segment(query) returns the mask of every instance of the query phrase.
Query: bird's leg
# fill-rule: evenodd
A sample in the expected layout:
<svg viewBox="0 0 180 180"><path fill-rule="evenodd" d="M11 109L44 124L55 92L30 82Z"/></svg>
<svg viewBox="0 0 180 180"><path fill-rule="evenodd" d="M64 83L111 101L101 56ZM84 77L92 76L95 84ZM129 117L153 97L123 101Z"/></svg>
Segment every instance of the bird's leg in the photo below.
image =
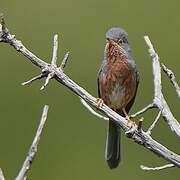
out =
<svg viewBox="0 0 180 180"><path fill-rule="evenodd" d="M124 114L126 119L127 119L128 123L128 124L130 127L131 128L124 133L128 136L126 137L132 137L136 129L135 130L136 125L135 127L135 122L131 120L126 111L125 108L122 108L122 110Z"/></svg>
<svg viewBox="0 0 180 180"><path fill-rule="evenodd" d="M96 104L97 102L98 106L101 106L105 103L104 102L102 98L96 98Z"/></svg>
<svg viewBox="0 0 180 180"><path fill-rule="evenodd" d="M123 114L124 112L125 117L128 121L128 123L131 122L130 118L127 113L125 109L126 108L122 108Z"/></svg>
<svg viewBox="0 0 180 180"><path fill-rule="evenodd" d="M122 108L123 114L124 112L125 117L128 122L129 125L131 125L131 128L135 123L135 122L131 120L125 109L126 108Z"/></svg>

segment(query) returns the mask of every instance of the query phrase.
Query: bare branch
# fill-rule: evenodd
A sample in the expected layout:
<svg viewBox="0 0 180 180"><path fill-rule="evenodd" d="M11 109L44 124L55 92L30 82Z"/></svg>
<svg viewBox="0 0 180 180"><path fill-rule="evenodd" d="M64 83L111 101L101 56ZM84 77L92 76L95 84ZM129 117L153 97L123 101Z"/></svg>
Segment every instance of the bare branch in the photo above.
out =
<svg viewBox="0 0 180 180"><path fill-rule="evenodd" d="M4 177L2 169L0 167L0 180L5 180L5 177Z"/></svg>
<svg viewBox="0 0 180 180"><path fill-rule="evenodd" d="M103 119L104 120L109 121L109 118L108 118L104 116L103 116L92 109L87 103L84 99L80 98L80 102L81 102L83 106L85 106L88 111L99 118Z"/></svg>
<svg viewBox="0 0 180 180"><path fill-rule="evenodd" d="M161 79L161 71L158 54L156 53L150 40L148 36L144 36L144 39L149 49L149 53L151 57L152 61L153 70L154 82L154 97L153 102L162 113L162 116L167 123L170 127L173 132L175 132L179 137L180 135L180 125L173 115L164 97L162 92Z"/></svg>
<svg viewBox="0 0 180 180"><path fill-rule="evenodd" d="M115 112L103 103L101 107L97 103L97 98L88 93L88 92L73 81L60 69L56 67L52 67L51 64L47 64L42 60L36 57L35 55L25 48L23 44L14 37L12 39L12 36L9 31L8 31L6 35L4 34L0 37L12 46L19 52L23 54L26 57L33 63L42 69L46 69L47 73L55 73L54 78L59 82L64 85L77 95L106 115L106 116L110 118L119 126L126 132L130 130L131 128L126 119ZM138 126L136 124L132 127L135 129L132 136L130 138L140 145L144 146L147 150L153 151L156 155L160 156L168 161L178 167L180 167L180 156L177 154L171 151L156 141L150 136L142 130L140 133L137 129ZM179 127L179 125L177 121L174 125L171 124L175 122L175 120L170 121L169 117L171 117L165 113L169 113L169 109L168 108L164 106L164 100L161 108L160 104L157 104L158 100L158 97L156 96L155 102L161 110L163 108L162 114L167 120L168 121L175 132L179 132L180 128L176 129L175 127ZM154 56L153 55L153 68L156 73L155 67L154 58ZM162 96L160 98L162 101Z"/></svg>
<svg viewBox="0 0 180 180"><path fill-rule="evenodd" d="M57 56L58 44L58 35L56 35L58 34L54 35L53 46L53 52L51 64L53 66L58 66L56 64L57 60Z"/></svg>
<svg viewBox="0 0 180 180"><path fill-rule="evenodd" d="M0 25L0 42L3 42L3 38L1 38L3 34L2 27L1 23Z"/></svg>
<svg viewBox="0 0 180 180"><path fill-rule="evenodd" d="M3 36L7 33L5 25L5 22L3 14L1 12L0 17L0 42L6 42Z"/></svg>
<svg viewBox="0 0 180 180"><path fill-rule="evenodd" d="M54 72L50 72L52 73L49 73L46 79L44 85L39 89L42 90L48 85L48 84L51 78L52 79L54 77L55 73Z"/></svg>
<svg viewBox="0 0 180 180"><path fill-rule="evenodd" d="M2 34L5 34L6 33L6 29L5 24L4 16L1 12L0 17L0 22L2 30L1 28L2 31Z"/></svg>
<svg viewBox="0 0 180 180"><path fill-rule="evenodd" d="M160 118L161 114L161 112L160 110L157 116L152 124L147 131L147 134L151 135L153 129L157 123Z"/></svg>
<svg viewBox="0 0 180 180"><path fill-rule="evenodd" d="M144 118L143 117L139 120L138 125L137 131L138 129L138 131L142 131L142 125Z"/></svg>
<svg viewBox="0 0 180 180"><path fill-rule="evenodd" d="M174 87L176 91L179 98L180 98L180 88L176 80L176 78L173 72L169 69L162 63L161 65L162 65L163 70L166 74L170 80Z"/></svg>
<svg viewBox="0 0 180 180"><path fill-rule="evenodd" d="M175 165L173 164L167 164L162 166L156 167L149 167L142 165L140 167L142 170L149 171L164 170L165 169L175 167Z"/></svg>
<svg viewBox="0 0 180 180"><path fill-rule="evenodd" d="M134 118L142 114L148 110L153 108L157 108L156 107L153 103L151 104L150 104L145 107L139 111L132 115L130 115L130 118Z"/></svg>
<svg viewBox="0 0 180 180"><path fill-rule="evenodd" d="M45 124L47 117L48 110L48 106L46 104L43 109L43 110L39 126L38 127L36 134L33 141L26 158L20 171L19 172L19 173L15 180L24 180L24 179L26 176L27 171L30 169L31 164L34 159L37 152L37 148L39 143L41 134Z"/></svg>
<svg viewBox="0 0 180 180"><path fill-rule="evenodd" d="M57 63L57 58L58 42L58 35L56 34L54 35L53 44L53 51L51 65L48 67L52 69L57 67L56 61ZM48 74L44 84L40 89L41 90L43 90L49 83L50 79L54 78L55 74L54 72L48 72L47 66L45 69L42 70L47 74Z"/></svg>
<svg viewBox="0 0 180 180"><path fill-rule="evenodd" d="M42 73L40 74L25 82L21 83L21 85L28 85L35 81L39 79L41 79L46 76L46 75Z"/></svg>
<svg viewBox="0 0 180 180"><path fill-rule="evenodd" d="M69 55L69 52L67 52L64 57L60 66L60 68L63 72L63 70L65 67L67 63Z"/></svg>

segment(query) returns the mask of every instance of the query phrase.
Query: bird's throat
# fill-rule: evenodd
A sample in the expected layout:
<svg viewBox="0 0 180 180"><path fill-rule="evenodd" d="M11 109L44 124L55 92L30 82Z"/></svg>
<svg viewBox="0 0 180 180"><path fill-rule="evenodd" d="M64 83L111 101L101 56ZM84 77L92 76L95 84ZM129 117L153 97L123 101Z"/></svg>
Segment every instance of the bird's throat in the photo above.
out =
<svg viewBox="0 0 180 180"><path fill-rule="evenodd" d="M105 51L107 63L115 63L118 59L118 61L120 60L125 61L123 60L127 59L126 51L123 48L113 41L110 41L106 44Z"/></svg>

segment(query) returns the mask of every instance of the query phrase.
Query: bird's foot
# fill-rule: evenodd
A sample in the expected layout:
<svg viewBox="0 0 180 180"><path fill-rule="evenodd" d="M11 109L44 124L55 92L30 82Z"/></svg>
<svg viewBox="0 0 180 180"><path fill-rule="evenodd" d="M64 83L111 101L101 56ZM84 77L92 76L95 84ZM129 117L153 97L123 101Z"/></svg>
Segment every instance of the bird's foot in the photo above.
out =
<svg viewBox="0 0 180 180"><path fill-rule="evenodd" d="M127 121L128 127L129 125L131 129L135 124L135 121L130 118L127 113L125 109L124 108L122 109L125 116L125 118Z"/></svg>
<svg viewBox="0 0 180 180"><path fill-rule="evenodd" d="M136 128L135 124L131 126L130 129L128 129L125 133L127 137L131 138L134 134L136 130Z"/></svg>
<svg viewBox="0 0 180 180"><path fill-rule="evenodd" d="M126 118L128 122L127 123L129 127L130 125L130 129L131 128L137 124L135 123L134 119L130 119L129 115L128 117L124 117Z"/></svg>
<svg viewBox="0 0 180 180"><path fill-rule="evenodd" d="M132 126L134 122L127 114L125 114L125 118L127 121L128 126Z"/></svg>
<svg viewBox="0 0 180 180"><path fill-rule="evenodd" d="M127 123L130 128L129 127L129 131L128 129L125 133L127 137L132 137L133 136L136 129L136 125L135 127L136 124L134 120L131 120L129 116L126 117L126 118L128 122Z"/></svg>
<svg viewBox="0 0 180 180"><path fill-rule="evenodd" d="M96 103L99 104L97 105L101 107L104 103L103 99L99 98L96 98Z"/></svg>
<svg viewBox="0 0 180 180"><path fill-rule="evenodd" d="M128 124L129 128L125 133L127 137L132 137L133 136L136 129L136 125L135 121L130 118L127 113L125 109L124 108L122 109L124 114L127 121L127 126Z"/></svg>

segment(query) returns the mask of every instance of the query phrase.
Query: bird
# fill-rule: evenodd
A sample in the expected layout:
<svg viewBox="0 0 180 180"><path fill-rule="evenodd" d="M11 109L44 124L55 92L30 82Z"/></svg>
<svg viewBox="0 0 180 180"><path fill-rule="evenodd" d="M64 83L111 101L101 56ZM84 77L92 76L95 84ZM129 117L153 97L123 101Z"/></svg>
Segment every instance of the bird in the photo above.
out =
<svg viewBox="0 0 180 180"><path fill-rule="evenodd" d="M98 87L98 94L97 103L103 103L105 104L117 113L127 119L129 123L133 122L129 119L128 113L133 104L134 103L140 78L139 73L137 69L135 61L132 55L131 49L129 45L127 32L123 29L118 27L114 27L109 29L106 33L106 41L104 53L104 57L98 73L98 79L97 77ZM110 169L117 168L121 160L121 148L120 139L121 141L120 127L113 121L109 118L108 125L105 152L105 158Z"/></svg>

